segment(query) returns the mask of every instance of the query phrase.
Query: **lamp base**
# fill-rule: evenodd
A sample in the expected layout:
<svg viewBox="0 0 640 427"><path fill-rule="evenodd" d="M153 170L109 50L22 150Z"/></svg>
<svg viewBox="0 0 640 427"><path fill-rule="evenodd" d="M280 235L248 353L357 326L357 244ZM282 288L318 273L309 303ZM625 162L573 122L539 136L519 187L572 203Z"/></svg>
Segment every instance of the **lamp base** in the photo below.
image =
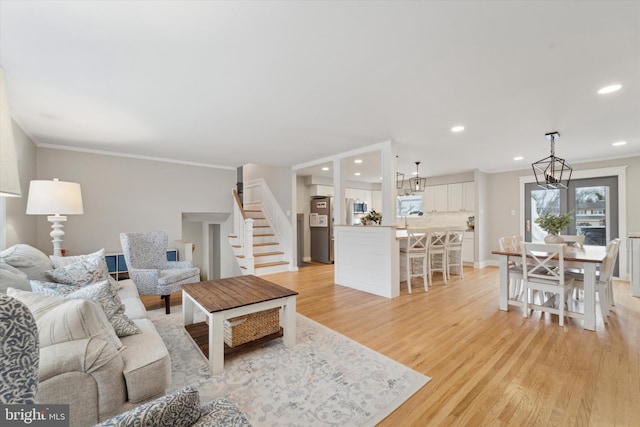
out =
<svg viewBox="0 0 640 427"><path fill-rule="evenodd" d="M49 235L52 237L53 249L54 247L53 254L55 256L62 256L62 248L61 246L65 233L62 229L63 227L63 223L67 221L67 216L56 215L47 217L48 221L52 223L52 231Z"/></svg>

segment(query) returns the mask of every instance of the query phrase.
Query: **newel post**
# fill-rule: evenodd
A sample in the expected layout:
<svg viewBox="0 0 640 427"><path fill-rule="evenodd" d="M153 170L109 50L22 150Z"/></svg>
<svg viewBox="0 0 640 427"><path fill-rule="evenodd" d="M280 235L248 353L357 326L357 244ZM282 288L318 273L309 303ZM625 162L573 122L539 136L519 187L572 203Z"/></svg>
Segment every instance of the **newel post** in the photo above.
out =
<svg viewBox="0 0 640 427"><path fill-rule="evenodd" d="M254 258L253 245L254 241L253 234L253 229L254 219L248 218L244 220L243 246L244 256L244 263L246 270L247 274L253 275L255 273L254 262Z"/></svg>

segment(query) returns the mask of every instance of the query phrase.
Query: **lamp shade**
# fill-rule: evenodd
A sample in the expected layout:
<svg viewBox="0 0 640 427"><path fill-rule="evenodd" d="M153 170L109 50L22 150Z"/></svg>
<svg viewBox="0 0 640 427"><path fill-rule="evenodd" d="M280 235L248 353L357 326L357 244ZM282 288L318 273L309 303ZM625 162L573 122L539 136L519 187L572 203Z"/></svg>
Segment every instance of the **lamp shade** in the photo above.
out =
<svg viewBox="0 0 640 427"><path fill-rule="evenodd" d="M0 66L0 196L7 196L20 197L21 193L15 145L13 137L11 116L9 110L7 98L7 94L4 76L4 71Z"/></svg>
<svg viewBox="0 0 640 427"><path fill-rule="evenodd" d="M83 214L83 207L81 191L81 187L79 183L59 181L56 179L52 180L35 180L30 182L26 213L37 215L49 215L58 214L62 215Z"/></svg>

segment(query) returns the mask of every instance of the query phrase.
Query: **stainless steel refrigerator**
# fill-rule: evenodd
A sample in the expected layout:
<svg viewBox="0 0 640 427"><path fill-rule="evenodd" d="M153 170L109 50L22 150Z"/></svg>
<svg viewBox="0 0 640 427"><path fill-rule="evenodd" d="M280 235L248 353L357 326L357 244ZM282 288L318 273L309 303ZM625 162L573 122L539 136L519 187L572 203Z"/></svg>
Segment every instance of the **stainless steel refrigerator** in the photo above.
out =
<svg viewBox="0 0 640 427"><path fill-rule="evenodd" d="M310 236L311 260L317 262L329 264L334 262L333 253L333 219L332 212L331 197L321 196L316 196L311 199L310 214Z"/></svg>

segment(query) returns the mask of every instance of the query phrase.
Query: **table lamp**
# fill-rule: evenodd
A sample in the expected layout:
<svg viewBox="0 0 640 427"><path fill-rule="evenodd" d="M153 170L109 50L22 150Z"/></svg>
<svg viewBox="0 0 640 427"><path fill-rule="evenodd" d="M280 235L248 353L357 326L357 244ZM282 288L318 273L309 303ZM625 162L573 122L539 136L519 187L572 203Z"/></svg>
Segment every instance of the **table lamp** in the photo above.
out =
<svg viewBox="0 0 640 427"><path fill-rule="evenodd" d="M79 183L59 181L56 177L52 180L34 180L30 182L26 213L33 215L50 215L46 218L52 223L53 230L50 234L54 249L53 255L62 256L62 250L61 245L64 234L63 228L63 224L68 219L63 215L83 214L83 207L81 191L81 187Z"/></svg>

